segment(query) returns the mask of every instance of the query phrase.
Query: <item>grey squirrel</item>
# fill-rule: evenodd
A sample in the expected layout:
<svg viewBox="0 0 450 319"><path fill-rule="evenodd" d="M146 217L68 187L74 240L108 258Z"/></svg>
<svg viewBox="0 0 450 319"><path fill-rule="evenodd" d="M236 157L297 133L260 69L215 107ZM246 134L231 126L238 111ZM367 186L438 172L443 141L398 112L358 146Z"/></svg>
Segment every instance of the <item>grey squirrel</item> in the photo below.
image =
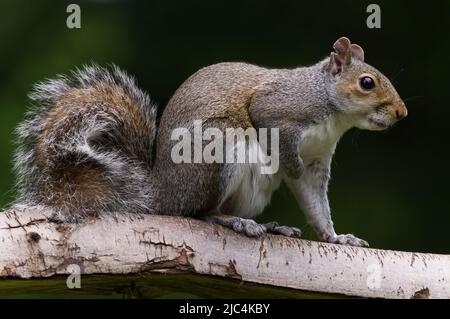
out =
<svg viewBox="0 0 450 319"><path fill-rule="evenodd" d="M19 195L15 207L37 206L53 209L56 221L73 222L100 212L141 213L194 216L231 228L248 236L258 237L267 232L299 237L300 229L279 225L275 222L261 225L250 219L261 213L282 181L286 181L321 241L367 247L367 242L352 235L337 235L333 227L327 195L331 159L338 141L345 131L353 127L370 130L384 130L407 115L407 109L390 81L380 72L364 62L364 50L343 36L334 43L334 51L330 56L311 66L292 69L270 69L243 63L220 63L203 68L187 79L176 91L164 110L157 127L157 106L135 84L132 78L115 66L109 69L91 65L75 71L71 76L62 76L37 84L30 96L34 103L25 120L17 129L19 146L15 158ZM271 175L262 175L249 164L199 163L176 163L170 158L174 142L170 132L179 127L191 128L194 120L201 120L204 127L227 128L278 128L280 171Z"/></svg>

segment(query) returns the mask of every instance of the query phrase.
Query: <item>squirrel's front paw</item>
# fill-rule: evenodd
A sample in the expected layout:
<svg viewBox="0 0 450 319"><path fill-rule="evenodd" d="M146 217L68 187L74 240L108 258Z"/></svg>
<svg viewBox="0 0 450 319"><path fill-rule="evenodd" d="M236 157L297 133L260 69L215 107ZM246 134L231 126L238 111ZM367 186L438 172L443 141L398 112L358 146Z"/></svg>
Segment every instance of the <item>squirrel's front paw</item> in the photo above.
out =
<svg viewBox="0 0 450 319"><path fill-rule="evenodd" d="M351 234L339 235L333 234L335 235L329 235L323 236L324 241L331 243L361 247L369 247L369 245L366 241L359 238Z"/></svg>

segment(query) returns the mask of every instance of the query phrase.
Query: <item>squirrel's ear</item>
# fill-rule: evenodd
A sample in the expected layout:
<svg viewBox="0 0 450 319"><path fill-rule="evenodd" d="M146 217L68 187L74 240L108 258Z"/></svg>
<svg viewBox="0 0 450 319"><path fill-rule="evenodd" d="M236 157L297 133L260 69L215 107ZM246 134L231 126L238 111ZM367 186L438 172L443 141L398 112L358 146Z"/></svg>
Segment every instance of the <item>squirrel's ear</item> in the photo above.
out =
<svg viewBox="0 0 450 319"><path fill-rule="evenodd" d="M360 61L364 61L364 50L359 45L355 44L351 44L351 47L352 57L359 59Z"/></svg>
<svg viewBox="0 0 450 319"><path fill-rule="evenodd" d="M336 52L331 52L330 59L327 70L334 76L342 72L345 67L351 63L352 53L350 40L346 37L342 37L336 41L333 46Z"/></svg>
<svg viewBox="0 0 450 319"><path fill-rule="evenodd" d="M345 65L349 65L351 62L351 58L352 54L351 49L351 44L350 40L346 37L341 37L334 43L333 48L334 48L336 53L343 62Z"/></svg>
<svg viewBox="0 0 450 319"><path fill-rule="evenodd" d="M343 62L340 58L336 53L332 52L330 55L330 60L327 68L328 72L329 72L334 76L342 72Z"/></svg>

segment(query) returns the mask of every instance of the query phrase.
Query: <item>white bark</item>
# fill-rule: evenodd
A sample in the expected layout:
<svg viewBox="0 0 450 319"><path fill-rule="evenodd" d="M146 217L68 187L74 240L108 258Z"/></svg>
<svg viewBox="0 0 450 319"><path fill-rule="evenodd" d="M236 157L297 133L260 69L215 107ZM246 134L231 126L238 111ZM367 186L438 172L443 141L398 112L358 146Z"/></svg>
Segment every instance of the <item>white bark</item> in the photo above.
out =
<svg viewBox="0 0 450 319"><path fill-rule="evenodd" d="M393 298L450 298L450 256L350 247L268 235L260 239L251 239L219 226L188 218L143 215L109 215L89 220L71 227L47 222L48 212L15 210L0 213L0 277L46 277L58 274L68 274L68 264L79 264L83 274L105 273L112 274L139 273L153 271L182 271L236 278L245 281L317 292L336 293L354 296Z"/></svg>

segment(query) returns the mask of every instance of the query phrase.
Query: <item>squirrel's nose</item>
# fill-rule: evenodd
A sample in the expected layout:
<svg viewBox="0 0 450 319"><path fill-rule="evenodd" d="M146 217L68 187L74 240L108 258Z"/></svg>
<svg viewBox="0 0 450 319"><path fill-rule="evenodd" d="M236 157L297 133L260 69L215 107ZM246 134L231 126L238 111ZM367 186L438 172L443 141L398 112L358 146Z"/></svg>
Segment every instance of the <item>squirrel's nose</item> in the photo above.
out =
<svg viewBox="0 0 450 319"><path fill-rule="evenodd" d="M396 117L399 121L400 120L406 117L407 115L407 111L405 107L404 107L400 109L398 109L395 111Z"/></svg>
<svg viewBox="0 0 450 319"><path fill-rule="evenodd" d="M406 117L408 113L408 112L404 103L402 102L400 102L395 105L392 108L389 113L393 117L397 120L400 120Z"/></svg>

